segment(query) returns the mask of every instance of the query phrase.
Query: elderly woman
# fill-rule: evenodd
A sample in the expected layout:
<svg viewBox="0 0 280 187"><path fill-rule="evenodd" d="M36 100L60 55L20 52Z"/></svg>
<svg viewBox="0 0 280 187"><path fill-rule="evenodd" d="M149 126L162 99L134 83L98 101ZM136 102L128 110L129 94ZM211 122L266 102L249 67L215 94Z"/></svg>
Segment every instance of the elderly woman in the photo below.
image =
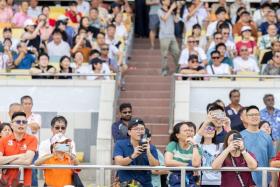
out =
<svg viewBox="0 0 280 187"><path fill-rule="evenodd" d="M266 49L271 48L271 45L273 41L278 41L279 39L279 35L277 33L277 28L275 24L270 24L267 29L267 32L268 34L261 36L259 43L259 49L262 50Z"/></svg>

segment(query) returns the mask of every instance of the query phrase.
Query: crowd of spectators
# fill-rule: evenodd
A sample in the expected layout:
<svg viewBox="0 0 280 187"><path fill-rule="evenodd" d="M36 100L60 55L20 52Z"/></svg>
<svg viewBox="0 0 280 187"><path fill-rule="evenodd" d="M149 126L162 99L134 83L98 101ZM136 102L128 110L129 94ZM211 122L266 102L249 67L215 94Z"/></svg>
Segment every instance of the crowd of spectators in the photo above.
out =
<svg viewBox="0 0 280 187"><path fill-rule="evenodd" d="M160 48L162 60L162 65L161 74L165 76L169 74L169 69L167 65L167 61L168 53L171 53L179 73L186 74L198 74L221 75L242 74L253 75L261 74L266 75L279 75L279 59L277 54L279 43L280 25L279 21L280 15L280 8L268 0L261 1L260 5L255 11L246 0L239 0L232 3L228 3L224 0L220 0L211 4L207 2L203 2L199 0L195 0L190 3L182 1L160 0L162 1L150 0L146 0L147 5L150 6L149 23L151 48L154 49L157 30L159 30ZM178 33L178 27L184 25L183 31ZM182 45L179 45L178 38L182 38Z"/></svg>
<svg viewBox="0 0 280 187"><path fill-rule="evenodd" d="M38 6L38 0L20 1L18 5L12 1L0 0L0 26L2 29L0 45L0 70L6 71L19 70L27 70L34 74L44 74L73 73L96 74L96 76L85 76L79 78L92 79L110 79L113 77L107 76L100 76L99 74L108 74L120 72L124 72L127 68L125 56L128 41L128 37L132 27L132 11L127 1L122 2L116 1L109 5L103 3L99 0L93 0L89 2L84 0L73 1L67 6L61 8L45 6ZM42 76L32 76L32 78L51 79L58 78L55 76ZM18 38L14 36L14 32L21 33ZM71 79L71 76L64 76L60 79Z"/></svg>

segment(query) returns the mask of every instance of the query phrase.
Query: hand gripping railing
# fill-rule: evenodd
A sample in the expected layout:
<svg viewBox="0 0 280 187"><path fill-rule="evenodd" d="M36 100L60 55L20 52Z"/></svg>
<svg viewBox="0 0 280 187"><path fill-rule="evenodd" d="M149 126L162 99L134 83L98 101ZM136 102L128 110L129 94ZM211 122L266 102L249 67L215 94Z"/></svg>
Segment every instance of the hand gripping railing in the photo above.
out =
<svg viewBox="0 0 280 187"><path fill-rule="evenodd" d="M188 171L213 171L215 170L210 167L200 167L196 168L192 167L171 167L159 166L155 167L147 166L129 166L107 165L48 165L36 166L32 165L28 166L18 165L0 165L0 168L6 169L19 168L20 171L23 171L25 169L31 169L35 168L40 169L94 169L99 170L99 178L100 184L97 185L101 186L105 186L105 170L161 170L176 171L180 171L181 173L181 187L185 187L185 172ZM217 171L251 171L261 171L262 173L262 186L265 187L267 186L267 173L270 172L279 172L280 168L264 167L259 167L254 170L252 170L246 167L224 167L222 168L214 171ZM24 172L21 172L20 179L22 183L24 179Z"/></svg>

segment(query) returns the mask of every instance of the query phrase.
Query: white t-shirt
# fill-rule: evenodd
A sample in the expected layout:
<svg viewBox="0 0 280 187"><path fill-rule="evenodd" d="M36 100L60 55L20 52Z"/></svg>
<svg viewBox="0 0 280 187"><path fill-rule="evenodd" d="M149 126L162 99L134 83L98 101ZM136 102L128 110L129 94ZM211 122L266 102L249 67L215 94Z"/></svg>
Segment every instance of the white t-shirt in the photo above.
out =
<svg viewBox="0 0 280 187"><path fill-rule="evenodd" d="M110 68L109 67L107 63L103 63L102 66L101 72L99 73L103 74L107 74L107 75L111 74ZM99 76L87 76L87 80L95 80L99 78ZM110 76L103 76L103 80L110 80ZM89 72L94 74L94 71Z"/></svg>
<svg viewBox="0 0 280 187"><path fill-rule="evenodd" d="M188 64L188 59L190 54L189 50L190 49L186 48L182 50L179 60L179 64L182 66L187 66ZM198 55L198 59L200 63L204 60L207 60L207 57L203 49L199 47L197 47L193 48L197 51ZM192 54L193 54L195 53L190 53Z"/></svg>
<svg viewBox="0 0 280 187"><path fill-rule="evenodd" d="M220 66L214 66L214 64L212 64L212 68L211 69L211 65L207 65L207 68L206 69L208 74L211 75L215 74L216 75L223 75L230 74L230 68L228 64L221 63ZM212 70L213 67L213 71ZM214 71L214 73L212 72Z"/></svg>
<svg viewBox="0 0 280 187"><path fill-rule="evenodd" d="M125 38L125 40L128 36L128 34L127 30L123 24L119 24L121 25L116 25L116 30L115 37L118 38Z"/></svg>
<svg viewBox="0 0 280 187"><path fill-rule="evenodd" d="M39 6L35 7L35 9L34 9L31 7L28 8L28 16L32 17L33 19L37 19L38 17L41 13L41 7L37 7Z"/></svg>
<svg viewBox="0 0 280 187"><path fill-rule="evenodd" d="M88 2L84 0L82 3L77 5L77 11L83 14L84 15L88 15L89 14L90 6L89 2Z"/></svg>
<svg viewBox="0 0 280 187"><path fill-rule="evenodd" d="M210 23L207 28L206 36L212 38L214 33L216 32L216 29L218 21L213 21L215 22Z"/></svg>
<svg viewBox="0 0 280 187"><path fill-rule="evenodd" d="M31 123L37 123L41 128L42 122L41 115L39 114L32 113L27 119L29 125ZM32 133L31 129L28 125L27 129L27 133L31 135L34 135L39 141L39 129L36 133Z"/></svg>
<svg viewBox="0 0 280 187"><path fill-rule="evenodd" d="M247 71L252 72L256 72L258 73L260 71L256 61L254 58L250 57L246 60L245 60L240 57L237 57L233 59L234 69L234 71L238 73L238 72Z"/></svg>
<svg viewBox="0 0 280 187"><path fill-rule="evenodd" d="M194 25L198 23L198 24L202 25L204 20L207 18L208 14L204 7L200 7L193 15L189 20L186 19L189 14L189 10L186 8L185 7L183 17L185 28L185 29L187 33L191 31L193 26Z"/></svg>
<svg viewBox="0 0 280 187"><path fill-rule="evenodd" d="M51 148L50 150L51 142L51 138L50 138L48 139L47 139L41 142L39 146L39 158L48 154L51 154ZM76 155L76 150L75 143L72 139L71 143L72 149L71 153L75 155Z"/></svg>
<svg viewBox="0 0 280 187"><path fill-rule="evenodd" d="M8 65L9 60L9 56L7 54L1 53L0 54L0 69L6 69Z"/></svg>
<svg viewBox="0 0 280 187"><path fill-rule="evenodd" d="M62 40L60 44L58 44L58 45L54 43L54 41L51 42L47 44L48 55L51 57L51 56L56 57L61 57L65 55L70 57L70 47L68 43L63 41Z"/></svg>

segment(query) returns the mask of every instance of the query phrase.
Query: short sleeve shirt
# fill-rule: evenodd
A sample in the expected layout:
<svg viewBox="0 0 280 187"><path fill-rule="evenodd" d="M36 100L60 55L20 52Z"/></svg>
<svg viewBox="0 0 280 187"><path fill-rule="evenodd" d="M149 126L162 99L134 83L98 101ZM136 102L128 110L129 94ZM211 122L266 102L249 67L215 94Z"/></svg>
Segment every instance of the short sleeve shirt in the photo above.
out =
<svg viewBox="0 0 280 187"><path fill-rule="evenodd" d="M37 148L37 140L35 136L30 135L26 134L24 135L22 140L18 142L15 138L14 134L12 134L0 140L0 151L3 155L4 156L9 156L26 153L28 151L33 151L35 152ZM24 172L24 186L31 186L31 182L32 170L30 169L25 169ZM18 169L8 169L6 173L6 175L10 176L9 183L10 185L12 181L18 177Z"/></svg>
<svg viewBox="0 0 280 187"><path fill-rule="evenodd" d="M35 57L32 55L28 53L27 55L26 53L26 55L16 67L18 69L29 69L33 66L32 65L35 61ZM18 56L17 54L14 58L15 61Z"/></svg>
<svg viewBox="0 0 280 187"><path fill-rule="evenodd" d="M174 17L173 13L168 17L166 21L163 21L161 17L165 15L167 12L162 9L159 9L158 11L158 15L160 19L160 23L159 36L160 39L170 38L175 39L174 22Z"/></svg>

